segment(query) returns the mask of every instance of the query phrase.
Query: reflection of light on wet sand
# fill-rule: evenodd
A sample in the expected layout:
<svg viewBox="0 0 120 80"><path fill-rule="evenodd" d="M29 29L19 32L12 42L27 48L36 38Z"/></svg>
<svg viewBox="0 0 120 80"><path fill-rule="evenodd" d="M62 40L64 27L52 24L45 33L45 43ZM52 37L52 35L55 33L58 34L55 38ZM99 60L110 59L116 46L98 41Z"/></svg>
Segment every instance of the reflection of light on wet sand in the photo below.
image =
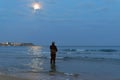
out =
<svg viewBox="0 0 120 80"><path fill-rule="evenodd" d="M43 66L43 61L40 57L42 56L41 52L41 48L43 47L37 46L31 46L30 48L29 46L29 51L28 52L30 53L28 53L31 57L31 62L29 63L29 67L30 66L32 70L30 71L37 72L43 70L42 64Z"/></svg>

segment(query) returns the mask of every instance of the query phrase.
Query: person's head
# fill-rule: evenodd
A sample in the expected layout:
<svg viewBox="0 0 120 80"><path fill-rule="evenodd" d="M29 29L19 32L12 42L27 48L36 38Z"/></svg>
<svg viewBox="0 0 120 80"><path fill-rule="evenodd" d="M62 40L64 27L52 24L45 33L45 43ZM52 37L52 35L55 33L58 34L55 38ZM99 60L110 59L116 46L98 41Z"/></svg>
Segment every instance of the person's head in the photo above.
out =
<svg viewBox="0 0 120 80"><path fill-rule="evenodd" d="M52 45L55 45L55 42L52 42Z"/></svg>

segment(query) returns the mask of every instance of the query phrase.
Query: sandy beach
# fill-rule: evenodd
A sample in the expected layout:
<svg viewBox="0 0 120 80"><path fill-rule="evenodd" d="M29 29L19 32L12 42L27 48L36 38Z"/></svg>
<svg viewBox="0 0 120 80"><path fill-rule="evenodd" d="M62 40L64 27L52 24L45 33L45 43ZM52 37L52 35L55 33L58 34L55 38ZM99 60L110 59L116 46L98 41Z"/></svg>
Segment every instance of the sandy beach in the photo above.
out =
<svg viewBox="0 0 120 80"><path fill-rule="evenodd" d="M0 80L31 80L29 79L25 79L12 76L6 75L0 75Z"/></svg>

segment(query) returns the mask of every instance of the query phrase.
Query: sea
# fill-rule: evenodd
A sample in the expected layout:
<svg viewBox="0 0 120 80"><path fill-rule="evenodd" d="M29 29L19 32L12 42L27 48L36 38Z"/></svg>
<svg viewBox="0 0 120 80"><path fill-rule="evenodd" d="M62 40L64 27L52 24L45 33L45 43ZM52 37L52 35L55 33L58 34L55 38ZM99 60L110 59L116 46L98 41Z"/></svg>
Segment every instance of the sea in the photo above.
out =
<svg viewBox="0 0 120 80"><path fill-rule="evenodd" d="M0 74L11 75L19 77L28 78L34 80L120 80L120 46L57 46L58 48L58 50L56 58L56 64L52 65L50 63L50 53L49 46L6 46L1 46L0 49Z"/></svg>

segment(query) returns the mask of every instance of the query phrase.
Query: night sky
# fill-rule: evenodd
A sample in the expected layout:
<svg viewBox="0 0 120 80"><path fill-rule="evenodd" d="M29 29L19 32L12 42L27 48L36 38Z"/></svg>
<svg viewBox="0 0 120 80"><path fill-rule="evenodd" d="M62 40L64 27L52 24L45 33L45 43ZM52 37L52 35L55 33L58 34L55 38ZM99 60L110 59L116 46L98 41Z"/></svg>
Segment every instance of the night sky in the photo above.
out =
<svg viewBox="0 0 120 80"><path fill-rule="evenodd" d="M55 41L57 45L98 45L108 46L111 45L120 45L120 0L0 0L0 42L8 42L6 41L13 42L30 42L41 45L48 45L52 42L50 41ZM33 7L33 3L38 3L40 7L38 9Z"/></svg>

